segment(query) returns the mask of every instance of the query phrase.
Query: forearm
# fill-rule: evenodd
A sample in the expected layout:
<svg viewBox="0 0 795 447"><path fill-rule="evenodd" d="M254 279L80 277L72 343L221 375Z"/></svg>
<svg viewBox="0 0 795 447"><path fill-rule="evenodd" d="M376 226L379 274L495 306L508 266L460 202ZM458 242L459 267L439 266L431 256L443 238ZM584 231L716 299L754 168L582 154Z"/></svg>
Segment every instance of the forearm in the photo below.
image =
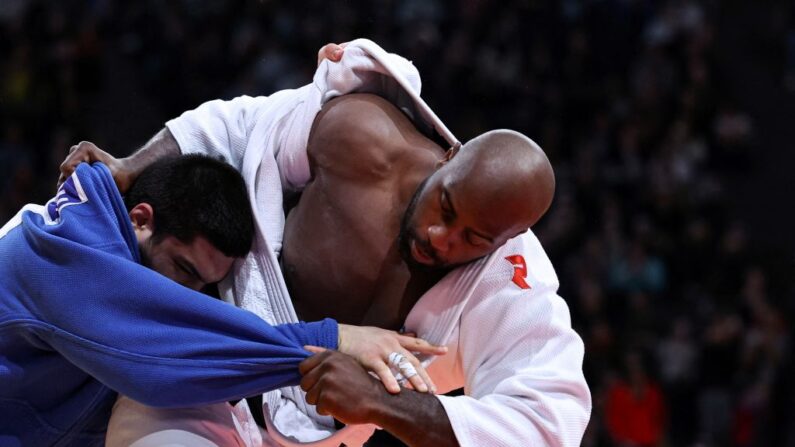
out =
<svg viewBox="0 0 795 447"><path fill-rule="evenodd" d="M123 195L127 192L134 181L143 170L155 161L164 157L180 155L181 151L179 144L168 128L163 128L157 133L140 149L128 157L119 159L102 150L91 142L83 141L76 145L71 147L69 154L60 167L61 174L58 183L59 187L71 175L79 164L86 163L102 162L108 167L119 190Z"/></svg>
<svg viewBox="0 0 795 447"><path fill-rule="evenodd" d="M446 446L455 447L459 445L448 417L439 399L434 395L404 389L397 395L385 394L373 411L372 422L378 425L410 446L414 447L433 446Z"/></svg>
<svg viewBox="0 0 795 447"><path fill-rule="evenodd" d="M177 141L166 126L158 132L138 150L124 159L128 164L129 170L137 174L155 161L164 157L180 155L181 151Z"/></svg>

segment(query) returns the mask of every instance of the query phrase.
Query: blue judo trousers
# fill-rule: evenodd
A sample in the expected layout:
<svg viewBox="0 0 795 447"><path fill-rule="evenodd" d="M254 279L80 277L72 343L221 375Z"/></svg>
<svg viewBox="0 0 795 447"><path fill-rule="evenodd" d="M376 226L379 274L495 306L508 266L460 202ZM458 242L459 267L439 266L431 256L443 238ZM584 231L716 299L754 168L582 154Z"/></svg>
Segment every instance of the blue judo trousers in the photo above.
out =
<svg viewBox="0 0 795 447"><path fill-rule="evenodd" d="M227 401L298 383L301 377L296 366L309 355L301 346L312 344L336 350L338 329L335 320L272 327L251 313L185 288L140 264L138 246L125 206L107 167L100 163L80 165L46 206L28 205L0 230L0 446L102 445L115 395L120 392L148 405L162 407L181 407Z"/></svg>

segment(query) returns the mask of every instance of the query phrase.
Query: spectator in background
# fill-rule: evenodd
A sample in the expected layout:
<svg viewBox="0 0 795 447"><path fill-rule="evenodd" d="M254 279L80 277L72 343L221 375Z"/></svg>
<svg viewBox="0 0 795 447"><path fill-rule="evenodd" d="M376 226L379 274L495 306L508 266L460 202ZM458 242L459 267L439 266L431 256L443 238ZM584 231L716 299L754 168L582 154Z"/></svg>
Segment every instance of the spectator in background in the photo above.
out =
<svg viewBox="0 0 795 447"><path fill-rule="evenodd" d="M707 445L727 445L730 439L730 433L734 404L734 393L736 384L742 328L742 323L737 315L727 312L722 312L712 317L703 336L703 345L700 361L701 382L699 386L698 400L699 418L699 439Z"/></svg>
<svg viewBox="0 0 795 447"><path fill-rule="evenodd" d="M617 447L655 447L660 446L663 439L666 414L666 408L660 388L654 380L648 375L647 368L644 364L644 360L639 352L630 352L625 356L623 366L624 372L619 379L608 388L605 400L605 416L608 433Z"/></svg>
<svg viewBox="0 0 795 447"><path fill-rule="evenodd" d="M695 383L697 376L698 349L692 333L693 329L690 320L684 316L679 316L674 319L672 327L667 337L659 341L657 349L657 363L660 367L660 376L662 388L669 410L668 423L670 427L669 441L674 445L690 445L694 439L695 422L697 414L691 403L692 396L695 390Z"/></svg>
<svg viewBox="0 0 795 447"><path fill-rule="evenodd" d="M634 241L627 252L617 254L610 268L610 283L613 289L625 293L645 292L652 293L658 293L662 291L666 283L665 268L661 260L648 254L647 250L641 242Z"/></svg>

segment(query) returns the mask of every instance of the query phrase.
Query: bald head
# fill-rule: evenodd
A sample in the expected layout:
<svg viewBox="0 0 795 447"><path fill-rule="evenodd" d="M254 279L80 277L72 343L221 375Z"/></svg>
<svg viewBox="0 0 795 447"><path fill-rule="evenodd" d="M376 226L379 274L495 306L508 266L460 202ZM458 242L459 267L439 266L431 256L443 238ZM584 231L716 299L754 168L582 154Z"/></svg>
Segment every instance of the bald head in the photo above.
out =
<svg viewBox="0 0 795 447"><path fill-rule="evenodd" d="M444 164L421 185L405 214L401 234L401 247L410 259L431 266L449 266L471 261L492 252L511 238L527 230L543 216L551 204L555 188L554 173L546 156L539 146L526 136L511 130L495 130L476 137L458 149L451 149L446 156Z"/></svg>
<svg viewBox="0 0 795 447"><path fill-rule="evenodd" d="M479 190L493 200L506 206L519 207L517 217L522 219L522 225L525 229L535 224L545 213L551 204L555 189L555 180L553 170L545 153L534 141L522 134L511 130L500 129L485 133L469 141L459 149L458 153L450 154L450 161L444 169L449 169L456 180L468 185L468 189Z"/></svg>

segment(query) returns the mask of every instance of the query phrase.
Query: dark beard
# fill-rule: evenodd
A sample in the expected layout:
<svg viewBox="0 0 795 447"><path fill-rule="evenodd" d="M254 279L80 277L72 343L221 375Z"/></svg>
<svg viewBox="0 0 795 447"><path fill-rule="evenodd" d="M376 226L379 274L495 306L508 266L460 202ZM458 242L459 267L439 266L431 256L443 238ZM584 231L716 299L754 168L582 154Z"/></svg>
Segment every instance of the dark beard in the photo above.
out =
<svg viewBox="0 0 795 447"><path fill-rule="evenodd" d="M418 199L426 184L430 178L430 176L418 185L413 195L406 210L403 214L401 221L400 230L398 237L398 247L401 257L411 270L426 272L435 272L444 267L441 261L436 257L434 252L431 247L428 247L424 240L420 239L414 230L408 226L414 214ZM412 239L427 253L438 263L435 265L427 265L418 262L412 257L410 243Z"/></svg>

